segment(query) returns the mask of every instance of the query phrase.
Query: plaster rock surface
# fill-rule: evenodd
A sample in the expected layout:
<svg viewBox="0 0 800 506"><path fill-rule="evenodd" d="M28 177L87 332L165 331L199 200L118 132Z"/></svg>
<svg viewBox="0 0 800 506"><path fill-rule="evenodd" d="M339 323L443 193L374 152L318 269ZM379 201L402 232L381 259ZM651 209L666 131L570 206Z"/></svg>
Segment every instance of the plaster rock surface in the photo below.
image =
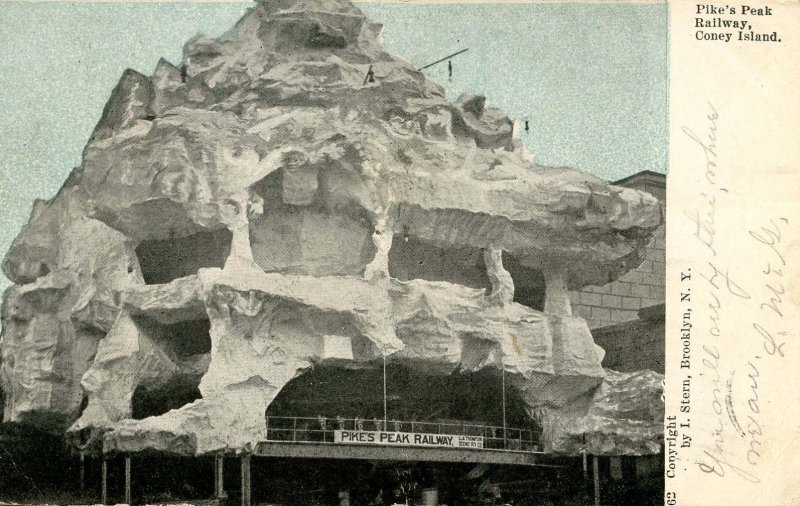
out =
<svg viewBox="0 0 800 506"><path fill-rule="evenodd" d="M162 59L150 77L128 69L114 90L78 167L53 199L35 204L31 218L4 258L3 271L15 284L4 296L1 379L5 398L4 421L32 423L69 434L77 446L115 451L156 450L188 455L227 449L245 452L265 437L264 411L284 385L319 362L345 367L370 367L383 358L447 375L454 370L505 369L534 416L566 412L576 416L596 409L599 393L622 387L599 366L602 356L583 320L571 315L566 289L608 282L640 264L642 248L662 221L661 205L651 195L614 186L578 170L536 166L513 133L513 121L478 97L465 96L451 103L441 88L410 64L382 50L379 29L346 0L283 0L256 4L224 37L190 39L178 66ZM177 398L189 392L194 398L163 413L138 418L134 404L138 395ZM651 452L651 432L633 432L615 442L634 452ZM640 402L634 389L614 406L625 418L627 402ZM597 424L600 433L618 426Z"/></svg>
<svg viewBox="0 0 800 506"><path fill-rule="evenodd" d="M664 414L662 396L664 375L649 370L627 373L605 370L605 377L599 388L590 395L590 406L587 412L580 401L564 409L539 408L537 415L543 426L545 448L556 453L575 455L584 450L591 455L612 455L621 456L657 454L663 441L663 422Z"/></svg>

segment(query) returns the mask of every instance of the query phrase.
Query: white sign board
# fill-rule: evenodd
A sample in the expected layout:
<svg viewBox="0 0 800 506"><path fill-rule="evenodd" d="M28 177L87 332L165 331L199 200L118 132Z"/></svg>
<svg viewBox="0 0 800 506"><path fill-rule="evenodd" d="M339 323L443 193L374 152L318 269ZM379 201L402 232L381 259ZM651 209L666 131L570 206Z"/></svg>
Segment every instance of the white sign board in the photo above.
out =
<svg viewBox="0 0 800 506"><path fill-rule="evenodd" d="M421 446L467 448L484 448L483 437L479 436L416 433L350 430L334 430L334 443L387 445L404 446Z"/></svg>

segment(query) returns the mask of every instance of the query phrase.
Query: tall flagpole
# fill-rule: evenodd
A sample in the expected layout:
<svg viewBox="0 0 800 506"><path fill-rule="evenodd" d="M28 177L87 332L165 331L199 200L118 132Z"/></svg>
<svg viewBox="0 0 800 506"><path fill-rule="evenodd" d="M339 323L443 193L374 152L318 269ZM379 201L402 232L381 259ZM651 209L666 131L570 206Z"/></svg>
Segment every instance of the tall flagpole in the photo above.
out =
<svg viewBox="0 0 800 506"><path fill-rule="evenodd" d="M423 70L432 66L439 63L461 54L469 50L469 48L465 48L452 54L428 64L421 67L417 70Z"/></svg>

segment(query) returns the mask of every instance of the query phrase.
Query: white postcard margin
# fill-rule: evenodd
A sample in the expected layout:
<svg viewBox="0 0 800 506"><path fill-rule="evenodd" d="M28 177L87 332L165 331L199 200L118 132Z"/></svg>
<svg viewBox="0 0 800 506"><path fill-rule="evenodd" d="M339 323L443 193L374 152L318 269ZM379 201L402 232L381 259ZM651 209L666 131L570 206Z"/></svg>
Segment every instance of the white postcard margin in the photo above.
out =
<svg viewBox="0 0 800 506"><path fill-rule="evenodd" d="M669 505L800 505L800 303L799 271L800 263L800 36L800 2L690 2L681 0L670 3L670 162L668 178L667 217L665 503ZM706 40L707 34L731 32L730 40ZM751 32L779 40L741 41ZM747 23L744 30L724 27L725 20Z"/></svg>

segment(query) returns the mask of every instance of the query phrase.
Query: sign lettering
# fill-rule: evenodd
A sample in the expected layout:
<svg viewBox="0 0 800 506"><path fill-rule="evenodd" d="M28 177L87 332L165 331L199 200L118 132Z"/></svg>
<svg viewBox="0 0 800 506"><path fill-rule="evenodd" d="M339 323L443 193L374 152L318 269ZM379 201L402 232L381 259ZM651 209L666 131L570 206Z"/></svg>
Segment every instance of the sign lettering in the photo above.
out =
<svg viewBox="0 0 800 506"><path fill-rule="evenodd" d="M334 430L334 443L357 444L420 446L467 448L484 448L483 437L479 436L416 433L348 430Z"/></svg>

